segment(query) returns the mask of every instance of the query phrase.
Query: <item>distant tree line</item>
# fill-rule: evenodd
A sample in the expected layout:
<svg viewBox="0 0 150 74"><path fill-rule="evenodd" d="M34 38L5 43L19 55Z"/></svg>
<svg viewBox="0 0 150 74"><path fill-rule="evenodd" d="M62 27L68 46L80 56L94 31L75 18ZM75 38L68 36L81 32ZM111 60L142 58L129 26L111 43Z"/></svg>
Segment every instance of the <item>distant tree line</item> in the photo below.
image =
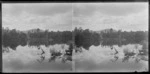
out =
<svg viewBox="0 0 150 74"><path fill-rule="evenodd" d="M114 31L116 32L112 31L104 33L103 32L101 33L103 40L102 38L103 42L102 44L107 45L113 45L117 44L118 45L123 45L131 43L129 44L136 44L134 43L138 44L142 42L143 41L148 41L148 31L130 31L130 32L118 30L119 31ZM110 30L112 30L111 28Z"/></svg>
<svg viewBox="0 0 150 74"><path fill-rule="evenodd" d="M30 32L26 35L28 35L29 45L42 45L40 44L47 45L52 45L57 43L58 44L69 43L67 42L72 41L72 32L70 31L64 31L60 32L60 31L55 32L53 31L49 32L46 30L41 32L39 31L31 33Z"/></svg>
<svg viewBox="0 0 150 74"><path fill-rule="evenodd" d="M42 31L39 30L41 29L36 29L36 30L32 32L28 31L30 32L17 31L16 29L9 30L11 29L4 29L3 27L2 32L2 43L4 47L9 47L14 49L19 45L24 46L28 44L29 46L33 46L46 45L46 46L56 44L56 43L59 44L70 43L68 42L72 41L72 32L70 31L64 31L60 32L60 31L55 32L53 31L49 32L48 30Z"/></svg>
<svg viewBox="0 0 150 74"><path fill-rule="evenodd" d="M97 31L92 31L88 29L83 30L82 28L76 28L72 31L57 31L57 32L45 30L46 31L42 31L39 29L37 29L32 32L28 31L29 32L18 31L15 29L9 30L11 29L4 29L3 27L2 32L2 43L4 47L10 47L14 49L19 45L20 45L24 46L28 44L28 45L32 46L47 45L45 46L56 44L60 44L64 43L66 44L70 42L70 41L74 41L75 45L78 47L84 47L85 49L89 49L90 46L93 45L97 46L101 44L101 45L105 46L106 45L112 46L110 45L122 45L132 43L141 43L143 41L148 41L148 31L130 31L130 32L118 30L119 31L113 31L113 29L109 29L108 31L102 31L99 33L95 32Z"/></svg>
<svg viewBox="0 0 150 74"><path fill-rule="evenodd" d="M20 45L25 46L26 45L27 37L25 33L16 31L15 29L11 30L8 29L4 30L6 29L2 29L2 43L4 47L9 47L15 49L16 47L16 46Z"/></svg>
<svg viewBox="0 0 150 74"><path fill-rule="evenodd" d="M82 46L86 49L89 49L89 46L94 45L95 45L95 46L100 44L100 35L98 33L94 32L90 32L90 30L88 29L83 30L82 28L77 29L76 27L74 31L75 37L75 45L78 47Z"/></svg>

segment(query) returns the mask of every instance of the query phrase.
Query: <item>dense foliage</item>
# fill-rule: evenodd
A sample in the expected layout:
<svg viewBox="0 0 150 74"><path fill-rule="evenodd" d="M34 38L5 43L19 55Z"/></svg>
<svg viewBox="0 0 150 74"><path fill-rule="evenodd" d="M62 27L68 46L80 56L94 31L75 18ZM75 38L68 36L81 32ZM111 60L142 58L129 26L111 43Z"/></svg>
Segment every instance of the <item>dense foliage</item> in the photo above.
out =
<svg viewBox="0 0 150 74"><path fill-rule="evenodd" d="M14 29L11 30L7 29L2 29L2 38L3 42L2 43L4 47L10 47L14 49L19 45L24 46L28 44L28 45L32 46L47 45L45 46L56 44L60 44L64 43L67 44L72 41L73 42L74 42L77 47L82 47L86 49L90 49L88 48L92 45L98 46L101 42L101 45L105 46L106 45L112 46L113 45L122 45L132 43L141 43L143 41L148 41L148 31L130 31L130 32L118 30L119 31L115 31L112 29L108 29L99 33L95 31L92 31L88 29L83 30L82 28L75 28L74 31L57 31L57 32L45 30L46 31L39 30L41 29L36 29L33 31L18 31Z"/></svg>

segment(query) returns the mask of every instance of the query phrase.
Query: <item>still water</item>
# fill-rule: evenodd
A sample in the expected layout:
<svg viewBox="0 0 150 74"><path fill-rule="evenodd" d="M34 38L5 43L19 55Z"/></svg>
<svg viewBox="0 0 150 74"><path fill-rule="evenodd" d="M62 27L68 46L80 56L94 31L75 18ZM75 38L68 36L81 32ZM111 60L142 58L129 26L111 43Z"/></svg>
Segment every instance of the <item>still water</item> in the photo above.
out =
<svg viewBox="0 0 150 74"><path fill-rule="evenodd" d="M67 58L72 56L70 56L64 55L65 52L64 51L68 49L68 45L62 44L54 44L56 45L51 45L47 47L46 47L43 45L42 45L38 47L34 46L30 46L26 45L27 46L18 46L16 49L16 50L9 49L9 52L4 52L3 55L3 71L6 72L48 72L55 71L53 72L57 71L55 72L62 71L71 71L71 62L66 59ZM58 54L61 53L63 54Z"/></svg>
<svg viewBox="0 0 150 74"><path fill-rule="evenodd" d="M90 71L99 72L121 72L148 71L148 55L143 55L139 54L139 51L143 49L142 48L143 46L139 44L129 44L120 46L116 45L110 46L105 46L99 45L97 46L91 45L88 50L82 47L76 48L81 51L79 51L72 55L67 54L66 51L69 50L69 45L65 44L53 44L55 45L44 46L46 45L34 46L28 46L30 45L22 46L20 45L16 47L16 50L14 50L8 47L9 48L2 48L6 50L8 50L2 53L3 57L3 72L75 72L73 71L80 72L86 72Z"/></svg>
<svg viewBox="0 0 150 74"><path fill-rule="evenodd" d="M148 56L142 55L137 55L140 53L137 51L142 49L142 45L136 44L127 44L129 45L124 45L120 47L116 45L110 47L108 46L100 46L102 45L96 46L90 46L89 50L86 50L83 48L82 47L83 51L82 53L78 53L74 56L76 56L76 71L81 72L89 72L87 71L92 72L92 71L95 72L126 72L143 71L147 71L148 69ZM132 55L126 55L125 56L126 52L130 53L134 52L136 54Z"/></svg>

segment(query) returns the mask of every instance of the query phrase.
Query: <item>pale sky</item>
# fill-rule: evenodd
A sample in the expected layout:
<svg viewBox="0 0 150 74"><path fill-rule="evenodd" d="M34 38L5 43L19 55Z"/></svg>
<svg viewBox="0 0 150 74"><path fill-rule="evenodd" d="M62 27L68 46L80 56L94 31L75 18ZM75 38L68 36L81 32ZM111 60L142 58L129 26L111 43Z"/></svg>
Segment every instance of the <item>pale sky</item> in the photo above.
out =
<svg viewBox="0 0 150 74"><path fill-rule="evenodd" d="M77 25L73 25L77 27L82 27L83 29L100 30L109 28L113 28L117 30L122 29L122 30L131 31L131 30L134 31L140 30L144 31L147 30L148 32L148 2L131 2L127 2L125 3L80 3L74 4L74 16L73 23Z"/></svg>
<svg viewBox="0 0 150 74"><path fill-rule="evenodd" d="M2 6L2 26L4 27L8 27L11 29L16 28L14 29L23 30L27 30L35 28L46 29L58 31L57 30L63 31L64 30L71 30L75 28L73 27L82 27L83 29L100 30L109 28L113 28L117 30L120 29L128 31L132 30L133 31L141 30L143 31L148 30L148 6L148 2L134 2L130 3L125 2L127 3L3 3Z"/></svg>
<svg viewBox="0 0 150 74"><path fill-rule="evenodd" d="M59 31L66 30L72 30L72 4L66 3L9 3L5 3L3 4L2 5L2 23L4 27L14 28L20 30L27 30L35 28L46 29L57 31L58 29Z"/></svg>

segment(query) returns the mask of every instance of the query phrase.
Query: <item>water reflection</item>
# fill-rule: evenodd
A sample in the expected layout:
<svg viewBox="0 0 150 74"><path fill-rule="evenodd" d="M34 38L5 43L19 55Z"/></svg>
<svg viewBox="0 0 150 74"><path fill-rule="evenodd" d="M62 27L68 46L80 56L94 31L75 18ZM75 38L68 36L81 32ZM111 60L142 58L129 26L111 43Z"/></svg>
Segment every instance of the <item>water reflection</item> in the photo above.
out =
<svg viewBox="0 0 150 74"><path fill-rule="evenodd" d="M26 45L19 44L16 42L7 44L2 46L3 53L4 71L9 72L9 70L15 72L13 71L19 72L19 71L23 72L30 71L36 71L41 70L45 72L45 70L50 71L72 71L72 66L73 56L75 57L75 65L76 71L119 71L117 70L124 71L139 71L143 70L148 69L147 62L148 64L148 42L144 41L139 44L135 44L131 43L126 44L122 43L123 44L117 43L111 43L111 41L97 41L93 43L91 42L84 42L83 41L81 45L75 47L75 52L77 52L73 55L73 50L74 46L72 42L71 41L65 42L67 43L57 42L48 42L46 39L45 41L39 40L30 40L32 41L28 41L25 43ZM116 68L113 70L109 69L112 67ZM14 66L15 63L18 66ZM135 66L131 65L135 63ZM31 67L30 70L27 68ZM42 68L47 68L45 69L40 69ZM119 65L116 67L114 66ZM55 68L52 67L55 66ZM38 69L35 68L38 67Z"/></svg>
<svg viewBox="0 0 150 74"><path fill-rule="evenodd" d="M95 45L90 46L89 50L88 50L84 48L82 48L82 51L84 51L75 55L76 57L76 67L77 71L83 71L81 72L86 71L86 72L89 71L95 71L93 72L98 71L103 72L108 71L113 71L109 68L110 67L112 67L116 70L112 70L114 71L133 71L131 72L138 71L146 71L144 70L148 71L148 46L146 45L147 43L143 44L131 44L119 46L120 45L106 46L101 45L97 46L93 46ZM134 66L129 64L132 64L131 63L136 65ZM120 65L119 67L115 67L118 65ZM90 68L89 70L89 67L92 67L92 69ZM113 64L118 63L115 65ZM140 53L144 52L143 53L143 54ZM128 67L125 66L129 65L128 66ZM145 48L147 49L142 49ZM106 63L107 61L107 65ZM104 64L106 65L103 65ZM131 68L133 69L130 69ZM107 70L108 69L110 70Z"/></svg>
<svg viewBox="0 0 150 74"><path fill-rule="evenodd" d="M47 62L55 64L55 63L60 64L62 63L63 66L63 63L67 63L65 64L67 68L66 67L67 70L65 71L71 71L71 66L70 62L72 61L72 55L70 55L71 51L68 50L73 50L70 47L70 45L64 44L54 44L56 45L51 45L47 46L43 45L37 46L29 46L31 45L22 46L20 45L16 47L16 50L14 50L10 48L9 49L10 52L3 52L3 58L4 64L5 66L4 65L4 70L10 70L7 68L5 69L5 67L7 67L11 66L6 64L9 64L6 62L12 62L16 60L14 59L18 60L22 60L23 61L19 61L21 62L19 63L24 62L28 64L35 63L35 64L39 63L43 63L47 64L45 63L49 64ZM52 71L56 71L59 70L59 72L62 69L62 70L66 68L61 68L58 66L59 69L56 68L56 70L52 70ZM26 67L22 68L25 69L23 72L25 71L25 73L27 68ZM53 67L51 66L50 67L46 67L50 69ZM9 68L11 68L15 67L13 66L11 67ZM19 69L17 72L20 71ZM32 70L33 69L29 70L32 71ZM56 62L51 62L54 61ZM23 66L25 65L20 65ZM54 64L53 66L55 66ZM8 72L10 71L6 71ZM67 61L69 62L66 62Z"/></svg>

